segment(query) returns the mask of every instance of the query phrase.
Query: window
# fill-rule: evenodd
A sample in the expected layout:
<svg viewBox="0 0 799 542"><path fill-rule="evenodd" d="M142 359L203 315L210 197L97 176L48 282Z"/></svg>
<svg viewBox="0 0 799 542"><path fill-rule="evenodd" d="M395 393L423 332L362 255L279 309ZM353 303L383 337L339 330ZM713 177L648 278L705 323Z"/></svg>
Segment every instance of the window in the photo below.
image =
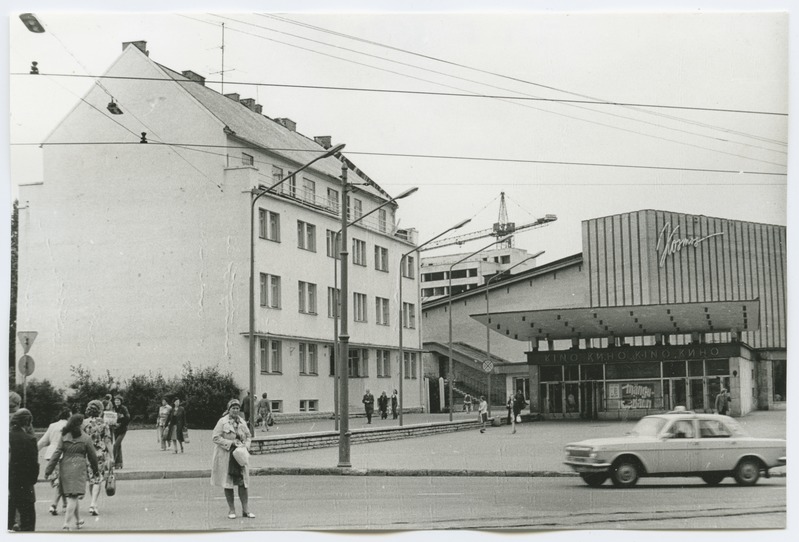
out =
<svg viewBox="0 0 799 542"><path fill-rule="evenodd" d="M331 230L326 230L327 256L338 259L340 258L340 252L339 248L338 243L339 238L338 233Z"/></svg>
<svg viewBox="0 0 799 542"><path fill-rule="evenodd" d="M318 375L317 345L312 343L305 343L301 342L299 345L299 373L302 375Z"/></svg>
<svg viewBox="0 0 799 542"><path fill-rule="evenodd" d="M366 245L365 241L353 238L353 264L364 266L366 266Z"/></svg>
<svg viewBox="0 0 799 542"><path fill-rule="evenodd" d="M272 400L274 401L270 401L270 405L272 413L276 413L283 412L282 405L282 400Z"/></svg>
<svg viewBox="0 0 799 542"><path fill-rule="evenodd" d="M416 321L415 304L403 302L403 327L411 329L415 329L416 325Z"/></svg>
<svg viewBox="0 0 799 542"><path fill-rule="evenodd" d="M354 293L353 319L357 322L367 322L367 298L366 294L358 293Z"/></svg>
<svg viewBox="0 0 799 542"><path fill-rule="evenodd" d="M332 188L327 188L327 206L332 210L338 214L339 208L339 192Z"/></svg>
<svg viewBox="0 0 799 542"><path fill-rule="evenodd" d="M340 314L340 309L339 305L340 303L340 290L328 286L328 317L338 317Z"/></svg>
<svg viewBox="0 0 799 542"><path fill-rule="evenodd" d="M722 422L714 420L699 420L699 430L700 438L728 438L732 436L731 433Z"/></svg>
<svg viewBox="0 0 799 542"><path fill-rule="evenodd" d="M378 377L391 377L390 366L390 353L388 350L384 350L378 349L376 352L377 374Z"/></svg>
<svg viewBox="0 0 799 542"><path fill-rule="evenodd" d="M242 161L242 165L247 166L254 166L254 158L253 156L243 152L241 157Z"/></svg>
<svg viewBox="0 0 799 542"><path fill-rule="evenodd" d="M318 400L315 399L311 400L300 400L300 412L313 412L318 411Z"/></svg>
<svg viewBox="0 0 799 542"><path fill-rule="evenodd" d="M500 258L500 263L503 264L509 264L510 262L510 255L502 255Z"/></svg>
<svg viewBox="0 0 799 542"><path fill-rule="evenodd" d="M314 314L317 314L316 295L316 284L298 281L298 285L299 313Z"/></svg>
<svg viewBox="0 0 799 542"><path fill-rule="evenodd" d="M314 252L316 251L315 234L315 226L311 224L298 220L297 225L298 243L298 247L302 249Z"/></svg>
<svg viewBox="0 0 799 542"><path fill-rule="evenodd" d="M280 214L263 209L259 209L259 238L266 239L273 241L280 242Z"/></svg>
<svg viewBox="0 0 799 542"><path fill-rule="evenodd" d="M376 297L376 323L379 325L389 325L389 299L386 298Z"/></svg>
<svg viewBox="0 0 799 542"><path fill-rule="evenodd" d="M353 209L354 219L358 219L358 218L362 217L363 213L362 202L361 200L357 198L353 198L354 202Z"/></svg>
<svg viewBox="0 0 799 542"><path fill-rule="evenodd" d="M403 352L404 361L404 379L417 379L417 372L416 353L412 352Z"/></svg>
<svg viewBox="0 0 799 542"><path fill-rule="evenodd" d="M307 178L303 178L303 191L302 198L304 201L314 203L315 201L316 191L315 189L316 185L315 181L311 180Z"/></svg>
<svg viewBox="0 0 799 542"><path fill-rule="evenodd" d="M408 255L405 258L404 262L402 266L402 276L411 279L415 278L415 261L413 256ZM443 273L441 273L442 277L443 280Z"/></svg>
<svg viewBox="0 0 799 542"><path fill-rule="evenodd" d="M278 374L282 372L281 347L281 342L279 341L264 339L259 339L260 357L260 372L263 374Z"/></svg>
<svg viewBox="0 0 799 542"><path fill-rule="evenodd" d="M375 269L382 271L388 272L388 249L386 248L375 245Z"/></svg>
<svg viewBox="0 0 799 542"><path fill-rule="evenodd" d="M295 176L291 176L288 181L288 193L291 197L295 197L296 198L297 189L296 184L296 178ZM289 175L291 175L291 172L288 172Z"/></svg>
<svg viewBox="0 0 799 542"><path fill-rule="evenodd" d="M283 169L279 167L273 165L272 170L273 184L277 184L283 180Z"/></svg>
<svg viewBox="0 0 799 542"><path fill-rule="evenodd" d="M280 291L280 277L278 276L261 273L260 276L260 305L264 307L276 308L280 308L280 302L281 298Z"/></svg>
<svg viewBox="0 0 799 542"><path fill-rule="evenodd" d="M379 231L383 233L387 232L387 213L385 209L378 209L378 223Z"/></svg>
<svg viewBox="0 0 799 542"><path fill-rule="evenodd" d="M349 350L348 369L348 373L350 377L368 377L368 349L363 349L353 348Z"/></svg>

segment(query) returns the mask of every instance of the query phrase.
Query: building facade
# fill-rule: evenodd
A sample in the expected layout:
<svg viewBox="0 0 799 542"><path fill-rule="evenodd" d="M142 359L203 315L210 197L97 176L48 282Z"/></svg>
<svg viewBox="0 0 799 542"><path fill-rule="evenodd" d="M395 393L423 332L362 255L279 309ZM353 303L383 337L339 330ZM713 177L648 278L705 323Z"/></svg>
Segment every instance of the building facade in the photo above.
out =
<svg viewBox="0 0 799 542"><path fill-rule="evenodd" d="M489 289L492 310L479 309L482 291L453 298L452 317L458 320L456 341L488 344L475 336L477 329L461 334L461 319L470 318L490 329L491 353L499 352L518 369L506 378L506 388L516 389L510 379L526 378L532 410L548 415L632 416L684 406L696 410L713 410L715 396L723 386L731 391L733 415L743 415L754 409L766 409L786 395L787 340L786 335L786 232L785 227L662 211L647 210L583 221L583 252L573 258L547 264ZM439 360L443 356L442 337L427 334L429 316L442 307L441 301L425 306L425 343ZM517 361L523 356L526 362L524 370Z"/></svg>
<svg viewBox="0 0 799 542"><path fill-rule="evenodd" d="M348 169L349 265L350 403L355 410L365 389L389 392L398 386L399 309L404 307L405 407L421 408L418 270L414 267L400 271L400 255L414 249L416 231L396 229L396 204L390 195L345 157L321 159L295 177L289 175L331 147L331 137L308 138L297 132L294 121L263 116L259 104L234 94L223 95L205 86L203 78L190 70L179 73L150 60L144 41L123 45L123 53L108 71L103 90L95 86L57 127L44 144L44 182L20 187L18 329L39 332L30 354L37 360L36 376L62 387L69 382L71 365L124 378L153 371L167 376L180 373L184 366L217 366L247 389L249 372L249 296L250 230L254 227L256 393L268 392L276 411L325 415L334 412L334 327L340 284L335 283L342 190L342 164ZM252 205L253 190L284 182ZM107 113L108 92L123 114ZM399 280L404 280L403 299L398 299Z"/></svg>

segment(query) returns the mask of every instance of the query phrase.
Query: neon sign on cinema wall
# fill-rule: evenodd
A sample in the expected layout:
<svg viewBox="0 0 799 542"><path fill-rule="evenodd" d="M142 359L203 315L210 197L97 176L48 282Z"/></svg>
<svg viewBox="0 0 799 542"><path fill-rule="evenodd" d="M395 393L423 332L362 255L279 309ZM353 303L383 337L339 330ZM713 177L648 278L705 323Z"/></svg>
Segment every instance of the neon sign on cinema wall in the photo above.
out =
<svg viewBox="0 0 799 542"><path fill-rule="evenodd" d="M700 237L695 236L691 237L678 237L680 226L678 225L672 228L671 223L667 222L659 232L656 250L659 251L659 266L663 267L667 258L679 252L684 248L689 247L697 247L703 242L713 237L724 235L724 232L719 232Z"/></svg>

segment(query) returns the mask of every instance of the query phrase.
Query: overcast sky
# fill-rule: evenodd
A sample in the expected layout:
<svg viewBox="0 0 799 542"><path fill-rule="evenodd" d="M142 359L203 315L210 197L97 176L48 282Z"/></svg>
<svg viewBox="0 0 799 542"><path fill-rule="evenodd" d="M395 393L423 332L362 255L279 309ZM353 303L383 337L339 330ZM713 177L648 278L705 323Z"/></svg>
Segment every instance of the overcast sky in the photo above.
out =
<svg viewBox="0 0 799 542"><path fill-rule="evenodd" d="M123 41L146 40L152 60L179 71L190 69L208 78L208 87L221 90L222 26L225 22L224 90L257 99L267 117L290 117L306 136L330 135L335 143L347 143L345 154L392 195L414 185L421 189L400 204L401 227L417 227L423 241L464 218L474 218L464 232L489 228L497 219L500 191L507 193L509 218L519 226L551 212L560 218L553 225L517 235L516 246L532 251L547 250L540 263L581 252L580 220L650 208L775 224L787 224L789 74L788 16L775 12L793 10L789 1L650 2L646 12L623 12L640 2L537 2L540 12L524 12L520 2L384 2L382 11L412 10L420 13L341 14L376 9L373 2L268 2L126 2L127 11L190 10L194 13L98 15L108 2L73 1L68 3L11 0L1 46L8 47L10 122L10 176L3 176L13 198L16 184L41 179L40 152L34 144L41 143L94 83L94 79L54 75L99 76L119 57ZM30 34L14 15L18 11L36 11L48 32ZM39 62L40 77L26 75L33 60ZM268 9L284 18L242 13ZM574 103L565 100L611 102L621 105ZM455 15L455 8L483 14ZM477 250L482 245L476 241L462 250ZM73 13L55 15L53 6ZM369 92L355 88L404 92ZM435 96L433 92L468 96ZM311 14L322 9L339 13Z"/></svg>

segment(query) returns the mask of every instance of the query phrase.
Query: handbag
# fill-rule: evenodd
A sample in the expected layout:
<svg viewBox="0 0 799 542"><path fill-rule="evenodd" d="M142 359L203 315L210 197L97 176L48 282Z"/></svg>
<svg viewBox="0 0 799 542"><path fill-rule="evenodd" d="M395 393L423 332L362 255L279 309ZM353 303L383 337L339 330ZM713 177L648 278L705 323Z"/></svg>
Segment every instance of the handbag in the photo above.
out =
<svg viewBox="0 0 799 542"><path fill-rule="evenodd" d="M105 489L107 496L111 497L115 495L116 491L116 482L115 475L112 469L106 479Z"/></svg>
<svg viewBox="0 0 799 542"><path fill-rule="evenodd" d="M515 420L516 423L521 423L522 419L521 420L521 415L516 415Z"/></svg>
<svg viewBox="0 0 799 542"><path fill-rule="evenodd" d="M233 457L240 466L244 467L248 465L249 461L249 452L245 446L237 446L232 453Z"/></svg>
<svg viewBox="0 0 799 542"><path fill-rule="evenodd" d="M190 443L189 437L188 430L185 426L183 429L183 442L186 443Z"/></svg>
<svg viewBox="0 0 799 542"><path fill-rule="evenodd" d="M266 423L270 427L274 425L274 419L271 412L267 414Z"/></svg>

